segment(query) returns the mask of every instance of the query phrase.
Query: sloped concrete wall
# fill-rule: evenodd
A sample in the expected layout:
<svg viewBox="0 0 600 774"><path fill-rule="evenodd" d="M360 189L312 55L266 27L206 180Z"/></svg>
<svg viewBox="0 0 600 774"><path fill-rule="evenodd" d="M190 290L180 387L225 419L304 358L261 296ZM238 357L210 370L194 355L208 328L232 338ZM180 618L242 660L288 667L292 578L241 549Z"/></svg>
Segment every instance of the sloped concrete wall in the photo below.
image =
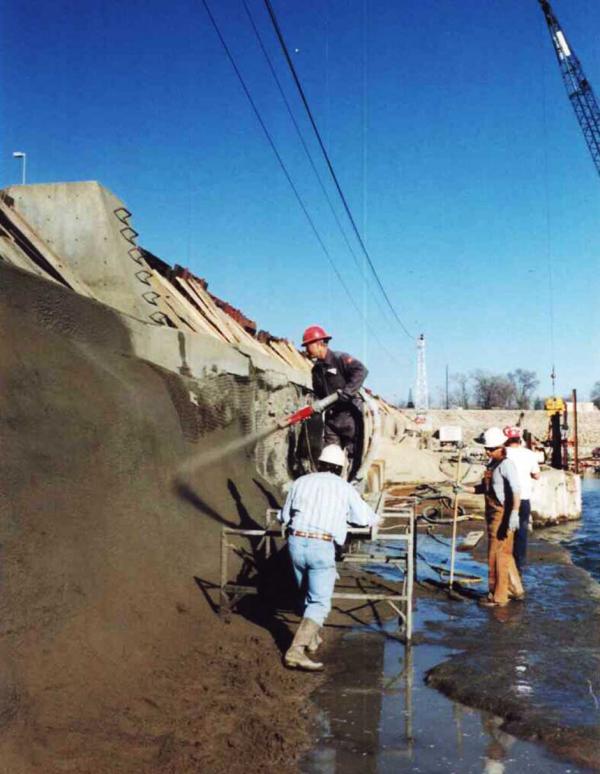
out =
<svg viewBox="0 0 600 774"><path fill-rule="evenodd" d="M14 206L55 253L62 257L73 271L91 291L95 298L121 311L147 321L157 308L143 297L152 289L140 279L148 267L136 247L135 234L124 204L108 190L95 181L88 182L43 184L8 187L5 192L14 200Z"/></svg>

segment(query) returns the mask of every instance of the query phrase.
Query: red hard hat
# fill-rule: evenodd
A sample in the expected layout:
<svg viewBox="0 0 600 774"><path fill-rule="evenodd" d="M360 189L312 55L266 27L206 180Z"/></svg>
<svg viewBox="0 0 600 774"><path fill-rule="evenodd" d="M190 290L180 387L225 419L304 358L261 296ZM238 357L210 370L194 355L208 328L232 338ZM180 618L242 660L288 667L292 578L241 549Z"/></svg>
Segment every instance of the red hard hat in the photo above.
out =
<svg viewBox="0 0 600 774"><path fill-rule="evenodd" d="M302 346L305 346L311 343L322 340L329 341L331 337L322 327L315 325L310 326L305 330L303 335Z"/></svg>
<svg viewBox="0 0 600 774"><path fill-rule="evenodd" d="M520 438L521 436L521 429L515 426L507 426L503 428L504 435L509 439Z"/></svg>

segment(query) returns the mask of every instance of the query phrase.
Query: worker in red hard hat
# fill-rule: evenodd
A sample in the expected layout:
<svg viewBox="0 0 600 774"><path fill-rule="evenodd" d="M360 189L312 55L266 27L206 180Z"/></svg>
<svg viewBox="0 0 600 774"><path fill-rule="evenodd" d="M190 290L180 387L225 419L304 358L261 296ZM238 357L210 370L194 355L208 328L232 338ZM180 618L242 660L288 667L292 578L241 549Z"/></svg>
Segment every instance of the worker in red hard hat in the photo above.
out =
<svg viewBox="0 0 600 774"><path fill-rule="evenodd" d="M347 353L330 350L328 343L331 337L321 326L311 325L304 331L302 344L306 349L308 355L314 362L312 373L313 389L317 398L321 399L335 392L340 392L340 399L325 414L324 445L336 444L344 449L351 460L355 458L358 450L355 449L358 429L362 420L362 399L359 394L368 373L367 368L358 360Z"/></svg>

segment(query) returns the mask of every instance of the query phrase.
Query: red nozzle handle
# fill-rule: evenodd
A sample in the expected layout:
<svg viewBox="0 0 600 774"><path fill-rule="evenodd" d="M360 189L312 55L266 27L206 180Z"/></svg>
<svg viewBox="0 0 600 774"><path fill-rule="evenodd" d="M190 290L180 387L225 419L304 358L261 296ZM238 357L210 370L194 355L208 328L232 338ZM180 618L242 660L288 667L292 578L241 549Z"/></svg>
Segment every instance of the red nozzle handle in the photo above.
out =
<svg viewBox="0 0 600 774"><path fill-rule="evenodd" d="M315 413L312 406L306 406L281 420L280 426L283 427L291 426L307 419Z"/></svg>
<svg viewBox="0 0 600 774"><path fill-rule="evenodd" d="M334 393L316 402L311 406L306 406L281 420L279 424L282 428L290 426L306 420L316 413L320 413L337 401L339 397L338 393Z"/></svg>

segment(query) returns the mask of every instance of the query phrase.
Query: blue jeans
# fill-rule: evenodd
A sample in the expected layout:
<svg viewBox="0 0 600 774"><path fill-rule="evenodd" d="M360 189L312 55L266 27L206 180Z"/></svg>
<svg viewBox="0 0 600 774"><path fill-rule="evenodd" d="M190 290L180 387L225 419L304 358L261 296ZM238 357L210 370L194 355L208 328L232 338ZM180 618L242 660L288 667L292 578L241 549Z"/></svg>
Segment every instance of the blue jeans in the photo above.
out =
<svg viewBox="0 0 600 774"><path fill-rule="evenodd" d="M518 529L515 533L513 551L513 555L520 574L526 562L528 530L531 508L530 499L521 500L519 511L519 519L520 525Z"/></svg>
<svg viewBox="0 0 600 774"><path fill-rule="evenodd" d="M290 535L288 539L288 547L298 587L302 588L305 582L307 586L305 601L304 617L309 618L322 626L331 609L331 598L333 593L336 577L334 541L328 541L312 538L306 538Z"/></svg>

